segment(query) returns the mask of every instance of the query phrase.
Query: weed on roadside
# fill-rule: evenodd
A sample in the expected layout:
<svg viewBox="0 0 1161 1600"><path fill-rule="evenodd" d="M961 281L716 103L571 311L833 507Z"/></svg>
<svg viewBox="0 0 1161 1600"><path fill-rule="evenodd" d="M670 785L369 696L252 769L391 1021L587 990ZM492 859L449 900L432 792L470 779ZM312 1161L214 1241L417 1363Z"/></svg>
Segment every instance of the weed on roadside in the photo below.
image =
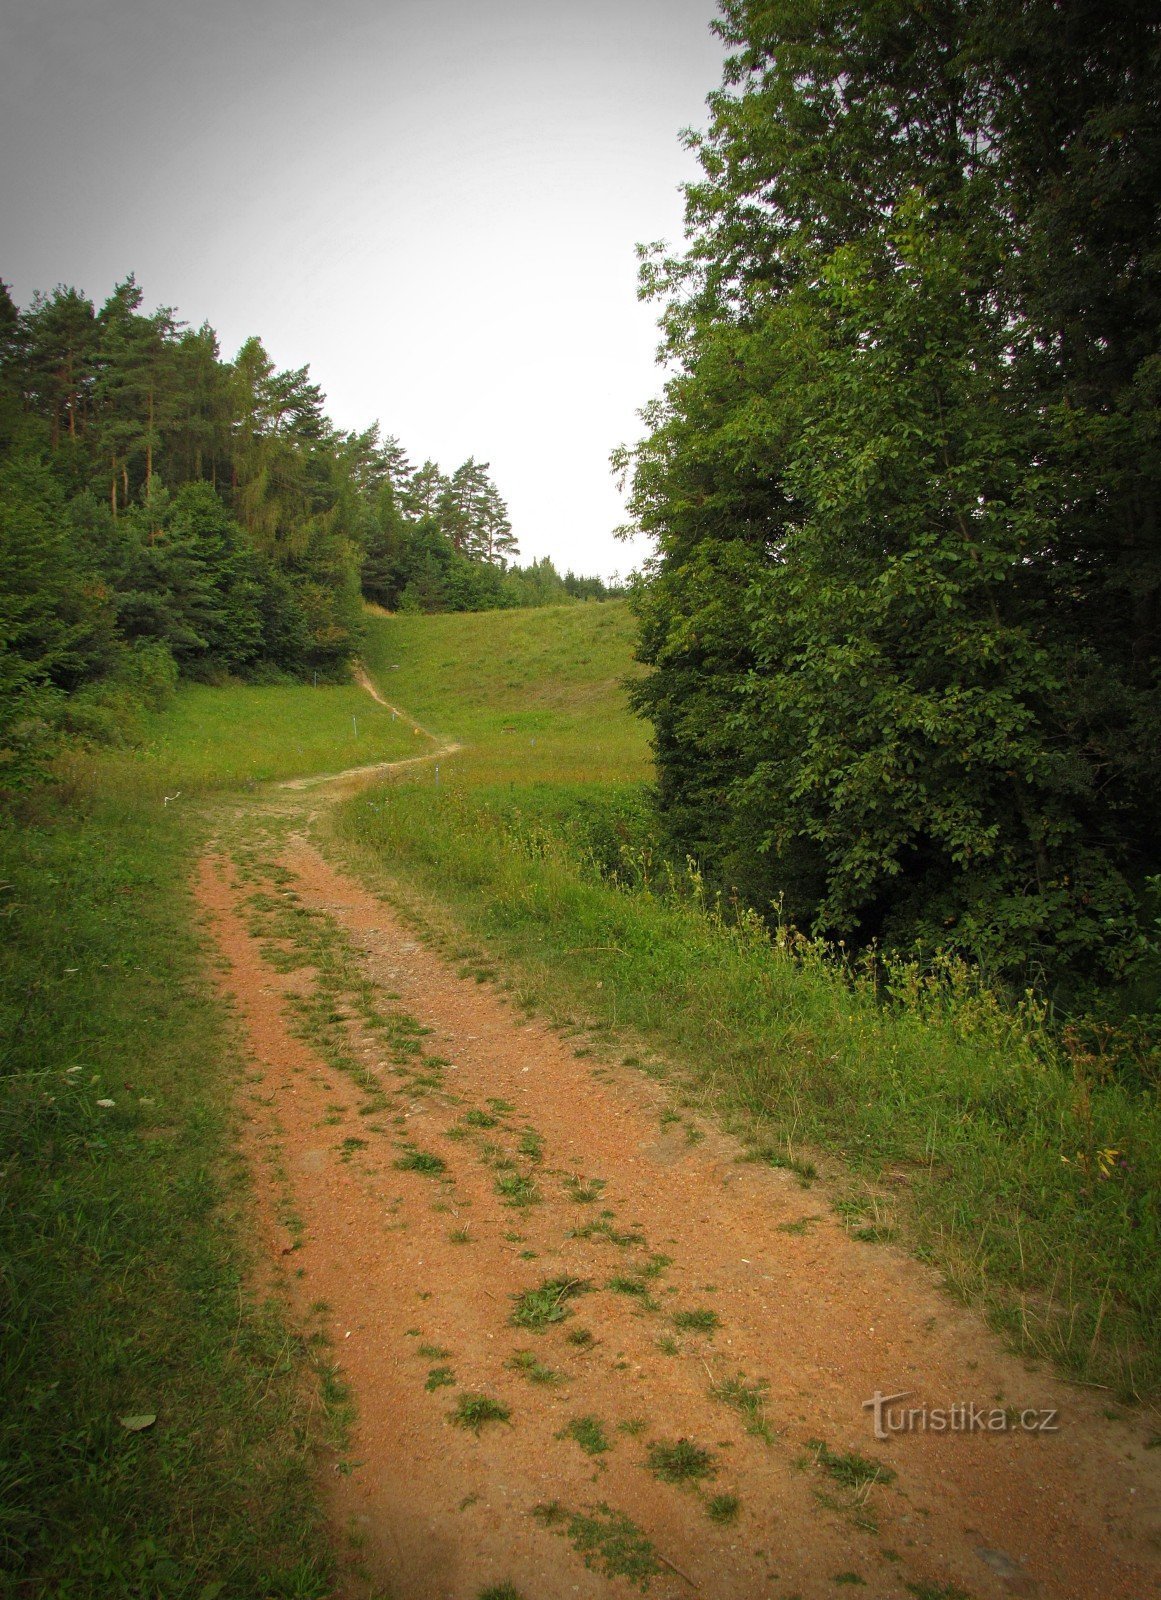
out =
<svg viewBox="0 0 1161 1600"><path fill-rule="evenodd" d="M514 1309L509 1320L513 1325L540 1332L551 1324L562 1321L572 1313L567 1302L588 1291L591 1286L584 1279L566 1278L554 1278L546 1281L536 1288L513 1297Z"/></svg>
<svg viewBox="0 0 1161 1600"><path fill-rule="evenodd" d="M572 1439L589 1456L598 1456L608 1451L611 1446L600 1419L592 1414L571 1418L564 1428L554 1435L557 1440Z"/></svg>
<svg viewBox="0 0 1161 1600"><path fill-rule="evenodd" d="M653 1476L666 1483L681 1485L715 1477L717 1473L713 1452L686 1438L681 1438L674 1442L654 1441L647 1447L645 1466Z"/></svg>
<svg viewBox="0 0 1161 1600"><path fill-rule="evenodd" d="M710 1520L720 1525L730 1525L738 1519L741 1503L737 1495L729 1493L720 1493L709 1498L705 1504L706 1513Z"/></svg>
<svg viewBox="0 0 1161 1600"><path fill-rule="evenodd" d="M454 1425L466 1428L478 1435L483 1427L491 1422L510 1422L510 1411L504 1404L480 1393L470 1392L461 1394L452 1412L448 1413L448 1418Z"/></svg>
<svg viewBox="0 0 1161 1600"><path fill-rule="evenodd" d="M606 1502L599 1502L586 1512L571 1512L557 1501L534 1507L533 1516L544 1526L565 1536L583 1560L586 1567L611 1578L622 1577L645 1591L651 1578L661 1575L665 1569L652 1543L635 1523L626 1515L612 1509Z"/></svg>
<svg viewBox="0 0 1161 1600"><path fill-rule="evenodd" d="M505 1364L506 1368L517 1373L533 1383L545 1385L555 1384L561 1381L561 1375L540 1361L531 1350L515 1350L512 1356Z"/></svg>

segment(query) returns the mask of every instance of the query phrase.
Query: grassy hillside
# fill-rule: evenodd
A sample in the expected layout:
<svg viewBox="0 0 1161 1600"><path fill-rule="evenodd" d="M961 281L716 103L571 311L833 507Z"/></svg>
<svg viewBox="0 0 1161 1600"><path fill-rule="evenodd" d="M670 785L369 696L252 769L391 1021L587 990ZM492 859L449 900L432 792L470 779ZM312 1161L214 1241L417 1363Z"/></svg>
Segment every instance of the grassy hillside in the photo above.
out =
<svg viewBox="0 0 1161 1600"><path fill-rule="evenodd" d="M443 775L471 784L641 780L650 770L646 727L629 712L621 685L636 668L632 660L633 620L624 601L526 610L431 616L369 616L363 659L386 698L406 708L431 731L468 746Z"/></svg>
<svg viewBox="0 0 1161 1600"><path fill-rule="evenodd" d="M631 620L621 605L551 612L378 620L367 657L380 682L444 734L469 740L472 749L442 764L441 780L418 768L343 806L334 821L352 863L402 892L509 964L532 1001L681 1065L680 1096L735 1123L759 1158L794 1167L809 1182L816 1163L828 1173L836 1206L858 1239L898 1239L941 1267L956 1292L987 1307L1016 1343L1129 1394L1154 1393L1161 1379L1161 1135L1154 1085L1111 1082L1097 1059L1052 1037L1033 1002L1014 1010L960 963L903 963L853 976L821 946L793 935L772 943L763 925L707 898L695 866L665 861L656 847L641 782L648 774L646 730L628 714L620 684L630 669Z"/></svg>
<svg viewBox="0 0 1161 1600"><path fill-rule="evenodd" d="M397 720L356 685L204 686L182 685L167 710L143 717L143 741L138 748L102 758L104 783L187 795L413 756L429 750L431 742L403 717Z"/></svg>

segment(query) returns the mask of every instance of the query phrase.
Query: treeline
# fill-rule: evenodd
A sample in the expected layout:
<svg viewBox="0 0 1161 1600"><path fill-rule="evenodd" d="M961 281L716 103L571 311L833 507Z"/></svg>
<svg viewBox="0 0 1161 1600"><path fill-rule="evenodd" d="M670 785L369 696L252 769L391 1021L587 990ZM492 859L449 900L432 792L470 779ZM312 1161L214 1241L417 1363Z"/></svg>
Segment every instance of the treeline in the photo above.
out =
<svg viewBox="0 0 1161 1600"><path fill-rule="evenodd" d="M414 469L398 441L392 438L379 448L382 470L364 535L361 583L366 597L390 610L440 612L565 603L573 599L604 599L625 592L595 577L561 576L547 557L523 567L507 565L516 548L504 504L488 475L488 466L470 458L448 477L430 459Z"/></svg>
<svg viewBox="0 0 1161 1600"><path fill-rule="evenodd" d="M17 786L37 771L60 732L117 738L140 700L161 703L177 677L341 677L359 644L362 593L384 605L431 610L539 604L606 593L599 580L560 578L549 560L512 568L516 547L505 506L484 465L471 458L447 477L430 461L413 471L395 439L335 429L306 367L278 371L257 338L248 339L232 361L223 360L212 328L186 328L169 308L145 312L142 292L131 276L99 307L73 287L37 295L23 311L0 283L0 788Z"/></svg>
<svg viewBox="0 0 1161 1600"><path fill-rule="evenodd" d="M664 303L665 354L674 372L647 438L623 457L638 523L657 537L658 554L638 596L646 677L636 698L655 726L661 812L671 841L759 908L852 946L953 947L1016 979L1076 983L1131 974L1156 956L1161 820L1161 18L1142 0L1108 10L1081 0L852 7L843 0L723 0L717 29L731 51L706 134L692 137L703 175L687 187L685 252L645 252L642 287Z"/></svg>

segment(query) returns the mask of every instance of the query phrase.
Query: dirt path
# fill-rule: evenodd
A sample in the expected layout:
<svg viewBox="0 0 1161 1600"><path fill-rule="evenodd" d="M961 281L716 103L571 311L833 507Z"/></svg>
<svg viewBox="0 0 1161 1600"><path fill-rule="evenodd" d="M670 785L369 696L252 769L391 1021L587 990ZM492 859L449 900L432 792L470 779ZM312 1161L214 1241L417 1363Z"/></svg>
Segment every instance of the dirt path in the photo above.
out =
<svg viewBox="0 0 1161 1600"><path fill-rule="evenodd" d="M923 1267L888 1247L857 1243L790 1174L744 1163L729 1138L676 1120L659 1083L523 1016L493 981L424 945L391 908L322 858L289 794L280 817L238 816L200 866L199 897L227 966L222 978L246 1027L253 1067L241 1094L264 1241L303 1325L323 1327L359 1415L326 1483L349 1596L468 1600L505 1581L527 1598L633 1595L645 1581L655 1597L835 1596L844 1586L881 1597L1141 1596L1159 1593L1161 1498L1145 1420L1109 1420L1107 1397L1070 1386L1005 1354L976 1317L949 1301ZM866 1401L878 1390L913 1408L974 1404L1007 1431L911 1432L876 1441ZM1054 1432L1023 1431L1013 1416L1053 1412Z"/></svg>

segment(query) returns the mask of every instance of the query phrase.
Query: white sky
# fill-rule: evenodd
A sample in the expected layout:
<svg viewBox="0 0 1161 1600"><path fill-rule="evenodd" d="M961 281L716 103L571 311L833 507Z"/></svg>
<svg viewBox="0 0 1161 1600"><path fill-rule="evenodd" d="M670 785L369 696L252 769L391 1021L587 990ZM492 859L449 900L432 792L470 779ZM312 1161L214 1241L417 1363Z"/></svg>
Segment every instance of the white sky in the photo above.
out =
<svg viewBox="0 0 1161 1600"><path fill-rule="evenodd" d="M681 181L695 174L678 130L705 124L705 96L720 83L722 48L709 31L715 0L338 0L325 7L303 0L0 0L0 274L23 305L35 290L70 282L100 302L132 270L151 305L170 304L191 324L211 322L227 357L257 333L279 367L309 364L338 426L359 429L378 419L418 463L430 455L448 472L469 455L489 461L526 558L550 554L561 569L624 574L643 554L611 539L625 513L608 468L609 450L640 433L636 410L658 390L656 307L636 301L635 242L681 238Z"/></svg>

